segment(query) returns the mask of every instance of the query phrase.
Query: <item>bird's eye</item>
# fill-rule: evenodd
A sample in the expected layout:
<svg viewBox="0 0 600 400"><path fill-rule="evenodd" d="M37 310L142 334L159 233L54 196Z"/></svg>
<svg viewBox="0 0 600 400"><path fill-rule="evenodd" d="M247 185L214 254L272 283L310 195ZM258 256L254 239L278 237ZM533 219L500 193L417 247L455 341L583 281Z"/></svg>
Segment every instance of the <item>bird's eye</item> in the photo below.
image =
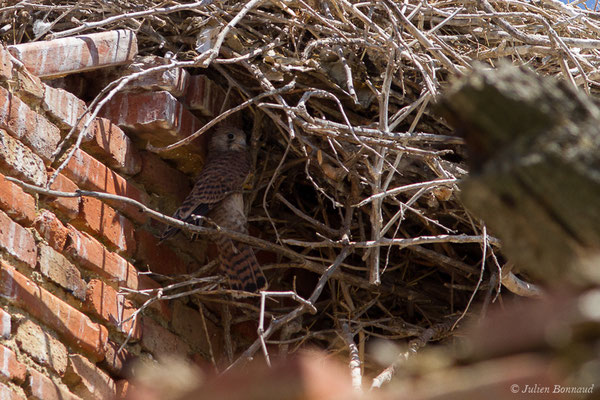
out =
<svg viewBox="0 0 600 400"><path fill-rule="evenodd" d="M235 136L233 133L228 133L227 137L229 141L233 141Z"/></svg>

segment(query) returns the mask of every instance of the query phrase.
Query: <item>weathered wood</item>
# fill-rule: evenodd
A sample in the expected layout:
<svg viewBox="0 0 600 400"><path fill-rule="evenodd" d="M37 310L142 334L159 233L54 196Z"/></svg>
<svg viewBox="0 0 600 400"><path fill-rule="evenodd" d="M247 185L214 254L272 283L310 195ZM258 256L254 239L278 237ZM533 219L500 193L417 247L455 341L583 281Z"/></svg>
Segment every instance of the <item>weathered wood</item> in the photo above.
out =
<svg viewBox="0 0 600 400"><path fill-rule="evenodd" d="M445 117L465 139L469 151L471 166L470 176L461 183L461 197L467 208L484 220L493 233L502 238L504 253L519 265L538 277L551 281L566 277L573 282L600 282L600 111L590 98L575 89L566 82L540 76L527 69L503 65L495 71L478 66L474 72L452 86L439 106Z"/></svg>

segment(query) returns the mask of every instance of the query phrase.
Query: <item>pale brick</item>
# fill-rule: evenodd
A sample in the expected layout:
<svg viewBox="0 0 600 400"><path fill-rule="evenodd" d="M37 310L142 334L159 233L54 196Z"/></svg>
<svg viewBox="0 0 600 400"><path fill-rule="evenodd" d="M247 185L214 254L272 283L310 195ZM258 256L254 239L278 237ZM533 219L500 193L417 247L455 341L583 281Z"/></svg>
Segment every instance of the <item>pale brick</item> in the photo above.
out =
<svg viewBox="0 0 600 400"><path fill-rule="evenodd" d="M18 260L27 264L32 268L34 268L37 260L37 247L33 235L27 230L18 224L12 221L4 212L0 211L0 247Z"/></svg>
<svg viewBox="0 0 600 400"><path fill-rule="evenodd" d="M81 278L81 274L78 268L66 259L66 257L49 246L44 244L40 244L39 249L39 258L40 272L46 277L60 286L66 289L76 297L81 300L85 300L86 288L86 282Z"/></svg>
<svg viewBox="0 0 600 400"><path fill-rule="evenodd" d="M71 354L69 357L69 364L65 380L67 384L74 393L85 399L96 399L101 400L114 398L116 394L116 384L108 375L99 368L84 357L78 354Z"/></svg>
<svg viewBox="0 0 600 400"><path fill-rule="evenodd" d="M11 86L11 91L30 106L36 109L40 106L44 96L45 86L38 77L29 72L26 68L17 68L15 73L13 74L14 82L14 86Z"/></svg>
<svg viewBox="0 0 600 400"><path fill-rule="evenodd" d="M4 88L0 87L0 127L6 130L13 136L22 141L45 160L49 162L54 160L53 153L61 139L60 130L43 116L35 112L25 103Z"/></svg>
<svg viewBox="0 0 600 400"><path fill-rule="evenodd" d="M11 136L5 131L0 128L0 168L8 174L39 186L45 186L47 181L45 166L42 159L19 141Z"/></svg>
<svg viewBox="0 0 600 400"><path fill-rule="evenodd" d="M11 61L9 52L5 49L3 45L0 44L0 80L8 80L12 79L12 72L13 66Z"/></svg>
<svg viewBox="0 0 600 400"><path fill-rule="evenodd" d="M2 309L0 307L0 336L2 339L6 339L10 337L11 335L12 324L11 323L11 315Z"/></svg>
<svg viewBox="0 0 600 400"><path fill-rule="evenodd" d="M96 33L46 41L33 42L9 46L9 51L17 58L34 74L40 77L50 77L85 71L113 65L118 65L129 62L137 52L137 40L134 32L127 30L117 30L105 32Z"/></svg>
<svg viewBox="0 0 600 400"><path fill-rule="evenodd" d="M42 365L48 366L60 375L63 376L66 370L68 361L67 357L68 353L66 348L62 343L47 332L41 327L30 320L26 320L19 325L15 336L18 346L25 352L31 356L33 360Z"/></svg>

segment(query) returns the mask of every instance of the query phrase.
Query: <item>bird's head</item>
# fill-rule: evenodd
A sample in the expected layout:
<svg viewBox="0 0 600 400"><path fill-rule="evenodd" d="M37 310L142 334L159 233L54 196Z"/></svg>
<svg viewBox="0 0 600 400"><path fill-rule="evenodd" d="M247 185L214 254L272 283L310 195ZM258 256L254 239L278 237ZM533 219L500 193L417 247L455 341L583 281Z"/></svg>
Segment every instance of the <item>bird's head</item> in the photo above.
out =
<svg viewBox="0 0 600 400"><path fill-rule="evenodd" d="M240 129L229 127L224 127L216 131L211 138L209 146L209 151L246 151L247 148L246 137L245 133Z"/></svg>

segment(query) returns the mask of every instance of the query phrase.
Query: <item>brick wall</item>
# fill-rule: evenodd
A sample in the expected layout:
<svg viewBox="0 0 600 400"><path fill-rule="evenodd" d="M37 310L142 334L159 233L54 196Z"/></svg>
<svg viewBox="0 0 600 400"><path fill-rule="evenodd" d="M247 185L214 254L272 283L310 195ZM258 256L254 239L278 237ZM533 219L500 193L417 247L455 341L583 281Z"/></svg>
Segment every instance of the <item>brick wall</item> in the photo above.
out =
<svg viewBox="0 0 600 400"><path fill-rule="evenodd" d="M222 348L216 327L208 320L206 330L199 312L180 301L163 302L135 320L121 325L120 321L132 314L144 300L119 296L119 286L133 289L156 288L159 284L139 271L152 271L164 274L188 272L205 262L203 256L158 244L154 235L160 227L150 221L134 207L115 202L107 204L93 198L60 198L30 195L4 177L11 176L32 184L45 186L64 154L53 154L86 107L84 101L64 89L65 75L87 79L81 72L102 68L123 74L165 62L157 57L136 58L137 48L135 34L121 30L51 41L0 47L0 329L2 337L0 347L0 397L44 399L112 398L129 386L125 379L128 360L139 357L145 359L175 354L195 359L207 358L209 350ZM224 98L224 92L204 76L194 76L183 70L173 70L147 77L131 85L129 92L120 93L107 104L85 137L82 145L52 185L52 189L66 191L87 189L127 196L168 213L172 212L191 189L190 177L201 168L203 141L198 140L162 158L144 150L145 144L166 145L191 134L217 112ZM131 329L131 339L123 352L117 351Z"/></svg>

